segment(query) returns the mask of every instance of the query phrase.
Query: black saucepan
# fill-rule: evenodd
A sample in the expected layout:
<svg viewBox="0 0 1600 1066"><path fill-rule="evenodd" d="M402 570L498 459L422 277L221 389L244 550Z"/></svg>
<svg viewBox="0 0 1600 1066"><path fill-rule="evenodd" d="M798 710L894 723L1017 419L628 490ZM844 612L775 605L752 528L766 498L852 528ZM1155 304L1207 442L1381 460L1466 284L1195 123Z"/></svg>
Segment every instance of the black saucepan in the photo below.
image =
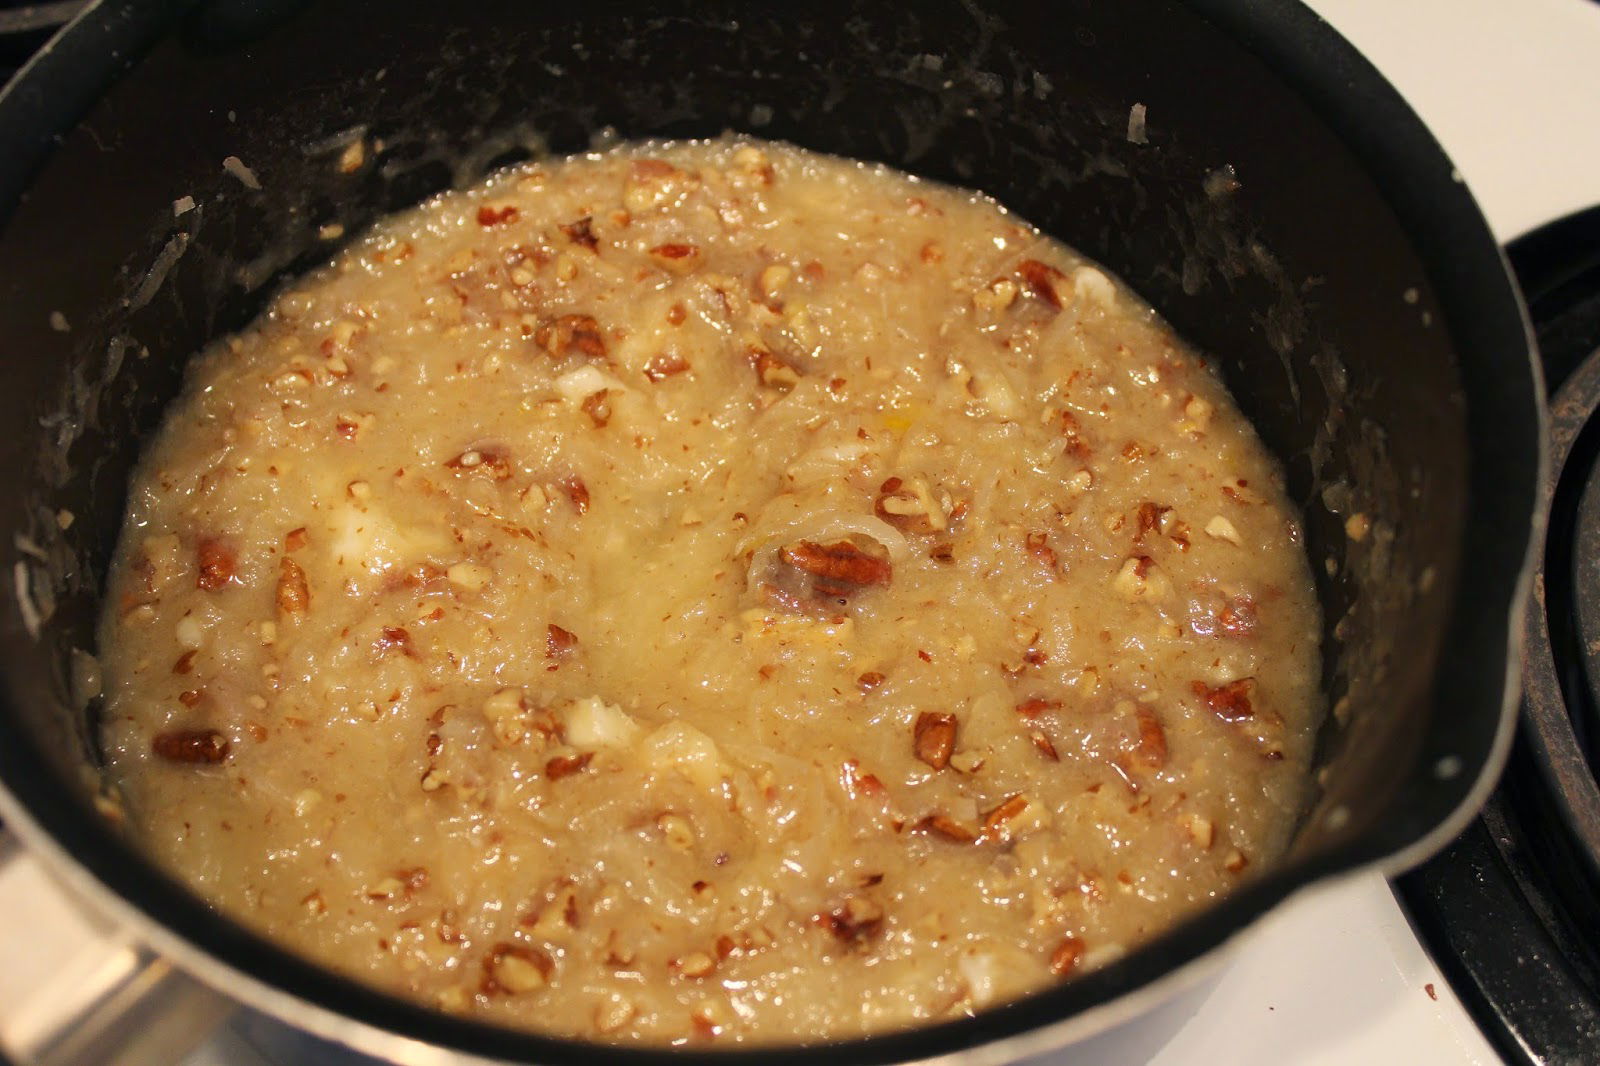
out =
<svg viewBox="0 0 1600 1066"><path fill-rule="evenodd" d="M396 1053L425 1043L495 1058L594 1062L596 1049L451 1019L347 982L279 950L209 909L150 865L97 806L95 702L73 698L123 508L130 467L178 385L186 356L252 317L281 281L330 254L318 230L335 221L352 234L378 216L533 152L584 149L598 133L686 137L742 130L978 188L1120 273L1211 358L1288 473L1326 617L1325 691L1331 712L1318 749L1318 793L1287 860L1216 906L1102 970L975 1018L831 1047L839 1063L924 1057L987 1046L997 1058L1049 1046L1136 1009L1300 887L1362 866L1394 871L1421 860L1460 827L1499 769L1510 732L1515 649L1541 463L1540 391L1519 302L1501 255L1470 196L1426 129L1364 60L1305 8L1266 0L1062 0L1052 3L958 0L895 4L587 0L581 4L230 0L182 4L105 0L77 21L0 97L0 469L7 594L0 608L0 812L95 905L137 927L161 952L232 995L336 1039ZM382 144L354 173L329 159L358 130Z"/></svg>

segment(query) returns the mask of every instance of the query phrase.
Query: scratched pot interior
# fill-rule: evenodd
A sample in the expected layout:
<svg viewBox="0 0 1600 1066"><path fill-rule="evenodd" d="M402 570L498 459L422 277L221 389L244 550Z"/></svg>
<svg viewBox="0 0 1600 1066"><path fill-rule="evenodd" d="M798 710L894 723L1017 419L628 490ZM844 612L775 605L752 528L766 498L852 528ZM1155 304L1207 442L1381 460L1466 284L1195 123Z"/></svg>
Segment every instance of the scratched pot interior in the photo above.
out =
<svg viewBox="0 0 1600 1066"><path fill-rule="evenodd" d="M179 384L185 358L219 333L245 324L281 282L331 254L319 231L335 221L352 235L376 217L515 159L585 149L599 136L708 136L733 128L977 188L1119 273L1211 358L1289 475L1326 615L1325 690L1333 714L1319 749L1325 787L1303 826L1294 854L1307 861L1385 819L1438 819L1439 809L1392 809L1404 767L1421 742L1444 615L1455 590L1467 465L1461 384L1424 270L1378 191L1344 146L1237 44L1174 3L1034 5L991 15L959 2L888 6L809 5L803 22L785 5L702 3L589 4L577 15L506 5L320 3L250 41L233 40L215 24L191 20L114 87L51 157L0 238L0 343L5 347L11 526L26 547L17 585L39 616L40 655L15 634L7 651L11 700L40 744L44 771L95 789L94 709L70 698L71 648L92 650L92 627L133 461ZM353 174L336 166L344 146L361 136L373 147ZM1346 519L1359 512L1372 524L1362 540L1346 536ZM1145 136L1130 137L1130 108L1145 105Z"/></svg>

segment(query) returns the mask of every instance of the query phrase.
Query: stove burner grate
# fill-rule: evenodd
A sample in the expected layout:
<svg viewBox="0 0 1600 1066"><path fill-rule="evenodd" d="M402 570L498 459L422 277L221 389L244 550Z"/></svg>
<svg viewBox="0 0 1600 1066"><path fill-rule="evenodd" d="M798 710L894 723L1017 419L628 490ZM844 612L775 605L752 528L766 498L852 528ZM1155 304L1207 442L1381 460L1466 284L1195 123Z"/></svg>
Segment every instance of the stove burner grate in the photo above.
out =
<svg viewBox="0 0 1600 1066"><path fill-rule="evenodd" d="M1600 761L1600 207L1547 226L1511 246L1511 258L1528 299L1547 379L1555 390L1551 403L1552 478L1545 491L1550 523L1526 628L1522 718L1506 774L1479 821L1435 859L1399 883L1400 892L1423 939L1485 1032L1509 1061L1520 1063L1591 1063L1600 1045L1600 787L1595 774Z"/></svg>
<svg viewBox="0 0 1600 1066"><path fill-rule="evenodd" d="M1551 405L1551 459L1555 473L1545 495L1550 514L1544 562L1537 579L1534 602L1528 612L1524 669L1523 736L1549 787L1553 803L1590 862L1592 875L1600 875L1600 789L1585 739L1593 737L1596 709L1600 704L1600 541L1600 412L1600 352L1597 348L1559 388Z"/></svg>

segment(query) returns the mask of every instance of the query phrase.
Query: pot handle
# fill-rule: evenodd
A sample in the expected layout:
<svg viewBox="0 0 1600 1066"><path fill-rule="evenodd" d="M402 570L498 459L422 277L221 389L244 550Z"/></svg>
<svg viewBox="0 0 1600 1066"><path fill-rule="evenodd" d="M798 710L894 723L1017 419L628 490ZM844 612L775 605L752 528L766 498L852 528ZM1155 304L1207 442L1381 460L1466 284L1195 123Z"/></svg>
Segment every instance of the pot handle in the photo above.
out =
<svg viewBox="0 0 1600 1066"><path fill-rule="evenodd" d="M236 1009L233 1001L187 976L110 921L89 913L0 825L0 960L0 1056L36 1066L121 1066L178 1062L210 1035Z"/></svg>

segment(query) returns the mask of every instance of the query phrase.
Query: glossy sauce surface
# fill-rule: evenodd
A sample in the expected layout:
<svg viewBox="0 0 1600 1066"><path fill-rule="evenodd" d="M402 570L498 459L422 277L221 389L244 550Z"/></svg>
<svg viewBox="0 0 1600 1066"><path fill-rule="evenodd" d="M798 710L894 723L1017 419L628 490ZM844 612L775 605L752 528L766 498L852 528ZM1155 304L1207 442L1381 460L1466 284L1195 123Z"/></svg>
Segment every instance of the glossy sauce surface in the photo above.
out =
<svg viewBox="0 0 1600 1066"><path fill-rule="evenodd" d="M778 144L644 144L516 169L387 221L282 295L256 324L204 353L140 467L102 629L111 774L152 851L221 908L323 963L430 1004L525 1027L616 1042L783 1042L845 1036L972 1012L1113 959L1276 859L1303 801L1317 701L1318 621L1304 552L1274 464L1204 362L1125 287L980 196Z"/></svg>

